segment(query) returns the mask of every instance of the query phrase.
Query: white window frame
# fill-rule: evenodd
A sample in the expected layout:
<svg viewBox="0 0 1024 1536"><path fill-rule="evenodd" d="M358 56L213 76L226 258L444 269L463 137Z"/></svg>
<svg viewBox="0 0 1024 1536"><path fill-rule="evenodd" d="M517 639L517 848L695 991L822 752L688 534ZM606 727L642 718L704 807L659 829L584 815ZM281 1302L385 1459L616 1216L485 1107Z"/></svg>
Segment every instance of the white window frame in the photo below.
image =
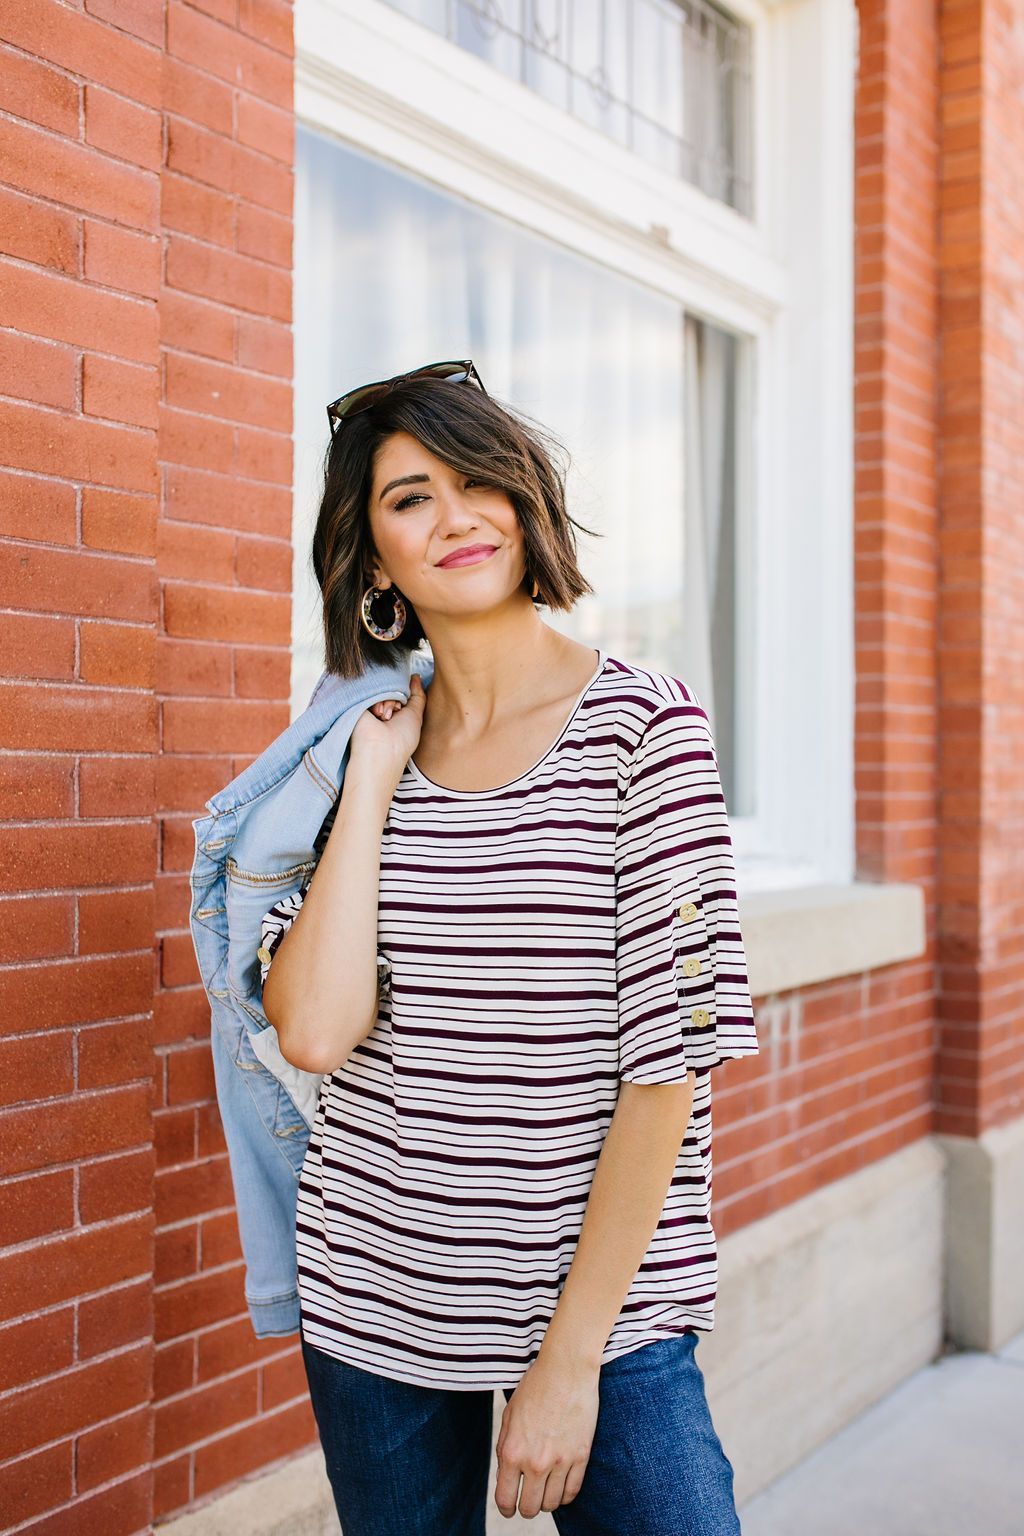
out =
<svg viewBox="0 0 1024 1536"><path fill-rule="evenodd" d="M753 776L756 814L731 817L741 892L853 880L855 864L853 752L854 688L852 507L853 503L853 116L857 37L856 0L729 0L729 8L752 26L754 173L752 219L656 167L445 38L378 0L296 0L295 106L298 120L675 299L692 313L751 337L754 346L740 349L741 432L737 485L738 613L749 617L736 645L750 664L740 669L738 705L753 752L738 769Z"/></svg>

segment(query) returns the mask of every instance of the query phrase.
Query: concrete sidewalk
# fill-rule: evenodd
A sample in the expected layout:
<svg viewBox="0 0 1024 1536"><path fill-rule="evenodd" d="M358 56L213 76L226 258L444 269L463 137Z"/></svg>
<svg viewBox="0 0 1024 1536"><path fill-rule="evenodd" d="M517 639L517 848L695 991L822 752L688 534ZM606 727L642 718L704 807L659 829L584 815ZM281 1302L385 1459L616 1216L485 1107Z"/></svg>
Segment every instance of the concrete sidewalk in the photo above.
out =
<svg viewBox="0 0 1024 1536"><path fill-rule="evenodd" d="M1023 1332L996 1354L968 1351L950 1353L913 1375L739 1509L745 1536L864 1536L993 1536L1021 1536L1024 1531L1024 1336ZM865 1346L871 1348L871 1327L865 1326Z"/></svg>

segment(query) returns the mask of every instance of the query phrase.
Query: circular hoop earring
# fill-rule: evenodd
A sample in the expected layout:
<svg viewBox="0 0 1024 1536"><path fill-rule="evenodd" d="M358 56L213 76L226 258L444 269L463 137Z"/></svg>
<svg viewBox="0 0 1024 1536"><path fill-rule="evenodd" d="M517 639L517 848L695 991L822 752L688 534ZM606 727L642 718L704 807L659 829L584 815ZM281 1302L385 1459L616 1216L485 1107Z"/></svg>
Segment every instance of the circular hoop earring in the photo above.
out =
<svg viewBox="0 0 1024 1536"><path fill-rule="evenodd" d="M394 640L402 631L406 622L407 612L405 603L399 593L392 587L381 589L373 585L363 592L360 608L361 621L368 632L375 638L386 641ZM393 608L392 619L388 625L380 625L373 616L372 609L374 602L387 592L391 592Z"/></svg>

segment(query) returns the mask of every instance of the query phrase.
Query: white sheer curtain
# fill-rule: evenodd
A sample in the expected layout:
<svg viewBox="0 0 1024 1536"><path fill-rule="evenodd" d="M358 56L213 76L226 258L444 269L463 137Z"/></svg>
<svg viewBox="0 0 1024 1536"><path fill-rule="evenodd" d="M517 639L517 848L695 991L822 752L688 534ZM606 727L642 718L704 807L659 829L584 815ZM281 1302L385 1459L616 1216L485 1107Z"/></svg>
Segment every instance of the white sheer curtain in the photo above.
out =
<svg viewBox="0 0 1024 1536"><path fill-rule="evenodd" d="M692 679L708 699L707 630L692 617L691 604L707 617L707 559L690 558L701 542L699 497L686 512L683 318L679 305L557 245L302 126L297 151L295 323L296 453L293 710L301 709L323 664L319 599L309 555L328 431L325 403L350 387L440 358L473 357L490 392L556 434L572 455L568 484L570 510L600 537L580 537L580 566L597 591L568 615L544 613L552 625L635 661Z"/></svg>
<svg viewBox="0 0 1024 1536"><path fill-rule="evenodd" d="M683 500L686 554L682 600L683 622L682 651L687 659L688 677L709 715L729 800L734 752L736 675L735 420L736 341L733 336L690 315L684 320L686 397L686 486Z"/></svg>

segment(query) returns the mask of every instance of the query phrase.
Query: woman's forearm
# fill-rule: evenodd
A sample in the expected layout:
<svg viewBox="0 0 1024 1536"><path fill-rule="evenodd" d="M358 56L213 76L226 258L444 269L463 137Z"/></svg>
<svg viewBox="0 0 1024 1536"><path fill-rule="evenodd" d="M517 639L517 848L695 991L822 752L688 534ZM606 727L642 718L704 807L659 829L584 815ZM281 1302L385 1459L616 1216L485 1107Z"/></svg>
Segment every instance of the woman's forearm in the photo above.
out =
<svg viewBox="0 0 1024 1536"><path fill-rule="evenodd" d="M621 1081L618 1101L597 1162L576 1250L540 1351L545 1357L556 1356L569 1365L599 1368L604 1347L656 1229L691 1113L696 1076L691 1071L685 1083L648 1085Z"/></svg>
<svg viewBox="0 0 1024 1536"><path fill-rule="evenodd" d="M278 947L262 990L265 1015L277 1029L282 1053L289 1062L303 1070L326 1073L337 1069L375 1024L378 1009L377 932L381 836L393 791L386 779L352 761L347 769L335 821L298 914Z"/></svg>

